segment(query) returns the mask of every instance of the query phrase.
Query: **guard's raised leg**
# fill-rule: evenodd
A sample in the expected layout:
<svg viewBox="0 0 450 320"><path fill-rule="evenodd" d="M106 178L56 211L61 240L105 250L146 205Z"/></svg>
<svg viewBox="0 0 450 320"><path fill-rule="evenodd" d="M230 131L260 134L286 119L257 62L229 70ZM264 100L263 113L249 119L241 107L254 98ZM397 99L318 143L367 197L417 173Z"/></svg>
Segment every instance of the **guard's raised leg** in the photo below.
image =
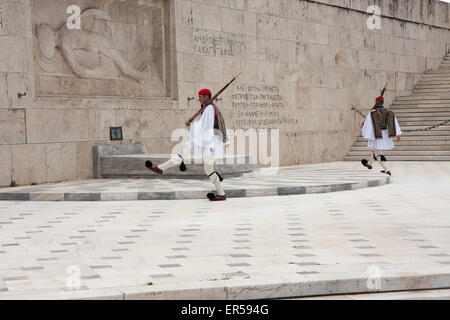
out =
<svg viewBox="0 0 450 320"><path fill-rule="evenodd" d="M373 168L372 165L373 160L376 160L376 154L374 150L371 150L371 156L369 156L369 160L365 159L362 159L361 162L365 168L371 169Z"/></svg>
<svg viewBox="0 0 450 320"><path fill-rule="evenodd" d="M182 158L181 155L177 154L179 155L172 155L171 159L160 165L156 166L154 166L152 162L148 159L145 163L145 165L148 169L153 171L159 174L163 174L164 171L171 167L175 166L180 165L180 170L185 172L186 168L186 167Z"/></svg>

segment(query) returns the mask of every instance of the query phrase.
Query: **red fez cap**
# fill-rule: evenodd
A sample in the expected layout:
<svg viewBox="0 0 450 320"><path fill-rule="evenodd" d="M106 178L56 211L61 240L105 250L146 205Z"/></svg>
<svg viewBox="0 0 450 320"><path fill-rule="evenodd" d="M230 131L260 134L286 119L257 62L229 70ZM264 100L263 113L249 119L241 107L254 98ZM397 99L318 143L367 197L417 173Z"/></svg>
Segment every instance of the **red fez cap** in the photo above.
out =
<svg viewBox="0 0 450 320"><path fill-rule="evenodd" d="M384 102L384 98L380 96L376 98L376 101L382 100L380 101Z"/></svg>
<svg viewBox="0 0 450 320"><path fill-rule="evenodd" d="M201 95L209 95L207 94L211 95L211 91L208 89L203 89L199 91L198 94Z"/></svg>

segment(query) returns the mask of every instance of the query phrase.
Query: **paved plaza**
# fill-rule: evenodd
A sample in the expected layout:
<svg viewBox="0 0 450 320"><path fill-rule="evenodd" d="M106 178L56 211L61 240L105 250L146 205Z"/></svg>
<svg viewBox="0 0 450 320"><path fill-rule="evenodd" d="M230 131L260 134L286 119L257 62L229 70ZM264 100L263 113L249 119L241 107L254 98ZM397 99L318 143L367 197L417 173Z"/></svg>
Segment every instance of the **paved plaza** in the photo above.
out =
<svg viewBox="0 0 450 320"><path fill-rule="evenodd" d="M388 162L393 175L387 185L336 192L280 196L232 198L225 202L211 203L206 200L92 201L0 201L0 299L20 299L24 298L55 299L97 298L110 299L205 299L249 299L298 297L408 290L450 288L450 162ZM322 164L324 172L341 164L346 171L352 167L357 173L384 178L375 168L371 173L356 162ZM343 180L350 181L355 177L348 176ZM322 165L314 165L316 171Z"/></svg>

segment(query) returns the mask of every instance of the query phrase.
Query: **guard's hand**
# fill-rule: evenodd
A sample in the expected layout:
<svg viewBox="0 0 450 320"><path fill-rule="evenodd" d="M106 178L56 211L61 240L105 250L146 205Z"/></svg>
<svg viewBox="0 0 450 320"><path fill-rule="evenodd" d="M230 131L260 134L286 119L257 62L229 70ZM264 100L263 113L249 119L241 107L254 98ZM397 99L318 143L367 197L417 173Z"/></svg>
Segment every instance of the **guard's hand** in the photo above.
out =
<svg viewBox="0 0 450 320"><path fill-rule="evenodd" d="M397 140L396 138L397 142L399 142L401 141L401 136L397 136Z"/></svg>
<svg viewBox="0 0 450 320"><path fill-rule="evenodd" d="M186 121L185 123L187 127L190 127L191 123L192 122Z"/></svg>

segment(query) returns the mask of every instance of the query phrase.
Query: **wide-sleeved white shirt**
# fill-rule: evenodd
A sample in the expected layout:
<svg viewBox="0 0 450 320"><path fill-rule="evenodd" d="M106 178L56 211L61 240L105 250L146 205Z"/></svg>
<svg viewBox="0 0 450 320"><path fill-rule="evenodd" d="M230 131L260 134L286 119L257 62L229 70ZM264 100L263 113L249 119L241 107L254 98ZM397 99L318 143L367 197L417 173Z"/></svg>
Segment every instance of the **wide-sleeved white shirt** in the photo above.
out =
<svg viewBox="0 0 450 320"><path fill-rule="evenodd" d="M194 154L194 157L200 157L223 158L225 154L225 145L229 145L230 141L227 129L226 132L227 136L225 144L219 134L214 131L215 110L213 105L209 105L198 120L193 121L190 126L190 141L188 142L188 146Z"/></svg>
<svg viewBox="0 0 450 320"><path fill-rule="evenodd" d="M371 117L372 110L367 116L362 129L362 136L368 140L368 148L380 150L390 150L394 148L394 144L392 140L389 136L388 129L382 130L382 139L376 139L372 120ZM397 137L403 134L402 133L396 117L394 117Z"/></svg>

